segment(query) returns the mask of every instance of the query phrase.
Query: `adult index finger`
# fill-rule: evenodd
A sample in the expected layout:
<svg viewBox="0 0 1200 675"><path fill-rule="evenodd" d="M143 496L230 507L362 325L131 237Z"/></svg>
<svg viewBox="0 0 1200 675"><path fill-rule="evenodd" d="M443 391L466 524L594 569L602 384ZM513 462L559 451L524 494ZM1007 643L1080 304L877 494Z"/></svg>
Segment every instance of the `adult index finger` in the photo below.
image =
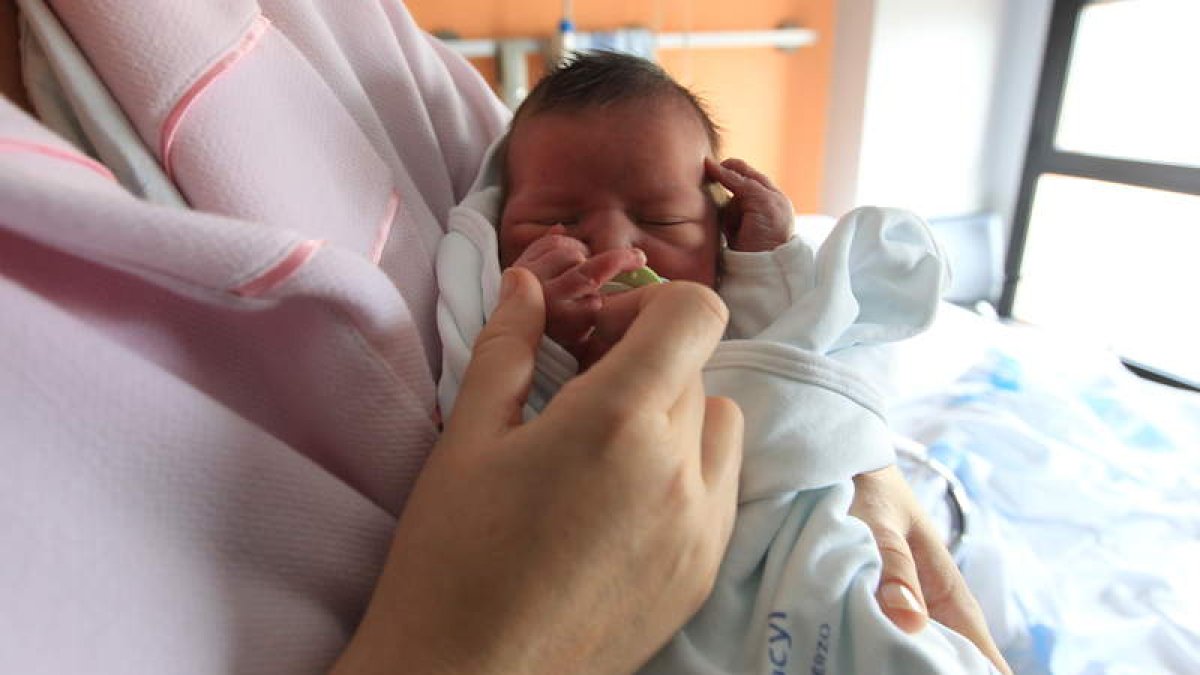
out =
<svg viewBox="0 0 1200 675"><path fill-rule="evenodd" d="M611 301L619 311L636 311L636 316L623 336L610 351L577 380L578 396L584 392L595 399L611 398L617 391L628 404L667 412L697 375L723 335L728 318L728 310L715 292L703 286L689 282L671 282L612 297ZM625 302L634 303L628 307L620 307Z"/></svg>
<svg viewBox="0 0 1200 675"><path fill-rule="evenodd" d="M447 435L482 435L490 440L520 421L521 412L531 387L535 356L545 326L545 311L541 288L536 279L527 269L511 268L504 272L500 302L476 340L446 431Z"/></svg>
<svg viewBox="0 0 1200 675"><path fill-rule="evenodd" d="M930 617L974 643L1001 673L1008 675L1012 672L990 635L983 613L948 551L939 536L926 519L916 521L908 540L916 565L921 585L927 601Z"/></svg>

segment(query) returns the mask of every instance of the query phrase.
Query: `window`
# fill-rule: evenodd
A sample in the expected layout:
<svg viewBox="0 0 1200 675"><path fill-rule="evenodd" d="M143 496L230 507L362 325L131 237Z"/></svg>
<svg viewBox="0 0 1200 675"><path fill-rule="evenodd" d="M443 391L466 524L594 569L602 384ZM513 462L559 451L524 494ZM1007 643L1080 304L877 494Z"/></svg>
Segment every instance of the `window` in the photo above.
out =
<svg viewBox="0 0 1200 675"><path fill-rule="evenodd" d="M1056 0L1051 24L1005 272L1002 315L1080 333L1107 343L1135 370L1185 386L1200 387L1200 256L1200 87L1195 86L1195 67L1200 64L1200 42L1191 38L1200 24L1200 4L1192 0Z"/></svg>

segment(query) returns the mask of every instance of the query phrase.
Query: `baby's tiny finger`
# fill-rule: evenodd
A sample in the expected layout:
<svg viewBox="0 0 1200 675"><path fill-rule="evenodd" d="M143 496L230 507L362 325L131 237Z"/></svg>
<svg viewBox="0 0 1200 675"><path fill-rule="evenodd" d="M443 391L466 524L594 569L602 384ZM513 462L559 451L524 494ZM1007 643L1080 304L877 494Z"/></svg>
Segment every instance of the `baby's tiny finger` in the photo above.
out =
<svg viewBox="0 0 1200 675"><path fill-rule="evenodd" d="M780 191L767 176L753 167L743 160L738 158L730 158L722 161L722 167L726 169L734 172L740 176L753 181L773 191Z"/></svg>
<svg viewBox="0 0 1200 675"><path fill-rule="evenodd" d="M717 164L711 176L733 195L733 200L752 203L766 199L772 194L771 188L761 182L734 169Z"/></svg>
<svg viewBox="0 0 1200 675"><path fill-rule="evenodd" d="M555 251L574 251L585 257L588 253L587 246L575 238L564 235L565 229L562 225L554 225L548 232L532 242L518 258L518 261L525 260L532 260Z"/></svg>
<svg viewBox="0 0 1200 675"><path fill-rule="evenodd" d="M542 283L548 299L560 299L564 302L574 302L586 296L597 295L598 284L585 275L580 273L577 267L571 268L549 280Z"/></svg>
<svg viewBox="0 0 1200 675"><path fill-rule="evenodd" d="M610 280L619 273L636 270L645 265L646 261L645 254L638 249L621 249L606 252L565 268L545 283L547 294L567 298L576 298L596 294L603 283Z"/></svg>
<svg viewBox="0 0 1200 675"><path fill-rule="evenodd" d="M747 182L746 178L740 174L722 165L711 158L706 158L705 163L706 173L707 177L717 182L736 195L741 187Z"/></svg>
<svg viewBox="0 0 1200 675"><path fill-rule="evenodd" d="M647 261L645 253L639 249L633 248L619 249L604 252L590 258L578 267L578 271L594 282L597 286L611 279L618 274L636 270L646 265Z"/></svg>
<svg viewBox="0 0 1200 675"><path fill-rule="evenodd" d="M602 299L596 295L575 298L560 296L547 299L547 335L569 350L574 350L592 331L596 315L602 304Z"/></svg>
<svg viewBox="0 0 1200 675"><path fill-rule="evenodd" d="M573 267L583 263L586 259L585 253L571 246L558 246L545 249L527 259L523 256L513 265L528 269L544 282L551 280L562 275Z"/></svg>

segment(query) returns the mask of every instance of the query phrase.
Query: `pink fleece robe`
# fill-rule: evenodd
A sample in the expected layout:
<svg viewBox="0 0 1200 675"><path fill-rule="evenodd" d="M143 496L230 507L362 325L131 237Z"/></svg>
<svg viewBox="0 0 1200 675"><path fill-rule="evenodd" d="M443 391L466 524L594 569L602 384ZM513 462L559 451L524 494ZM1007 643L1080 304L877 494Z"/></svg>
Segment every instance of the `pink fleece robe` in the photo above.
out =
<svg viewBox="0 0 1200 675"><path fill-rule="evenodd" d="M437 432L434 382L439 361L432 257L451 207L468 189L487 144L502 128L507 114L470 66L422 33L399 1L59 1L51 6L194 210L153 206L129 195L106 170L0 99L0 573L0 672L297 673L326 669L348 638L365 606L397 516Z"/></svg>

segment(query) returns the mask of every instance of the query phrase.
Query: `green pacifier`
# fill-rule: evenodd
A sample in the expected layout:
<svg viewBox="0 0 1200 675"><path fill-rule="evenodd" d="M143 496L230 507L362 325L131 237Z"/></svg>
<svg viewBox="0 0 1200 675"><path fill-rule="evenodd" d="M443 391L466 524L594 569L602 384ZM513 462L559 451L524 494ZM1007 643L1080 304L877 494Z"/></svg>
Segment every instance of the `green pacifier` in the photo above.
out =
<svg viewBox="0 0 1200 675"><path fill-rule="evenodd" d="M666 281L646 265L638 269L620 273L611 280L602 284L599 291L603 294L619 293L654 284L664 283Z"/></svg>

